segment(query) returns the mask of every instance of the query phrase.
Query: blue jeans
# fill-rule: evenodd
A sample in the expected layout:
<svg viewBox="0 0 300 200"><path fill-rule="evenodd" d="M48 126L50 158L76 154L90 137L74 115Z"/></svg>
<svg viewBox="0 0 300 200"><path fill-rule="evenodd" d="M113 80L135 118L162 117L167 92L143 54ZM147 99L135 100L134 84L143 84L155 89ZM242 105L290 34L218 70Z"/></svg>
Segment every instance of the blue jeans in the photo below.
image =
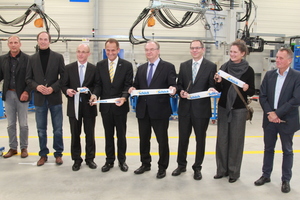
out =
<svg viewBox="0 0 300 200"><path fill-rule="evenodd" d="M43 106L36 106L36 123L38 132L39 140L40 147L39 156L43 156L47 157L49 150L47 146L47 123L48 109L50 110L53 129L53 148L57 152L54 152L54 157L61 157L64 148L63 144L63 140L62 135L63 137L62 124L63 120L62 111L62 104L56 105L49 105L47 100L46 99Z"/></svg>

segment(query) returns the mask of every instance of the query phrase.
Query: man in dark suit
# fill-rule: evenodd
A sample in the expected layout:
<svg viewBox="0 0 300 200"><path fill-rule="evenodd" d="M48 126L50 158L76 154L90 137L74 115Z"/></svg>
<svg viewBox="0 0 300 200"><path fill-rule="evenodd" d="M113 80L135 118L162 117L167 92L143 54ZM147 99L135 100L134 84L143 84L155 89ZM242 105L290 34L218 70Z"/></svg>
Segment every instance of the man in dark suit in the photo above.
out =
<svg viewBox="0 0 300 200"><path fill-rule="evenodd" d="M136 108L136 116L138 120L140 143L140 151L142 164L138 169L133 172L136 174L141 174L151 169L150 141L151 135L151 129L152 127L159 145L159 157L157 178L163 178L166 176L166 172L169 162L169 153L168 134L169 118L172 113L170 102L170 96L167 94L161 94L157 95L139 96ZM145 52L148 62L140 66L137 71L132 89L130 87L129 93L136 89L162 89L169 88L174 92L170 95L176 94L176 73L174 65L168 62L164 61L159 57L160 53L160 46L158 42L154 41L148 41L145 46Z"/></svg>
<svg viewBox="0 0 300 200"><path fill-rule="evenodd" d="M127 119L127 114L129 110L128 96L129 98L128 89L132 86L133 74L132 63L118 57L118 54L120 50L119 43L117 40L110 38L105 43L105 47L107 58L97 63L96 67L97 71L96 73L99 80L99 86L95 92L101 99L120 98L114 103L106 103L100 104L100 110L105 133L105 142L106 162L102 168L102 172L107 172L114 166L115 156L114 133L114 129L116 129L117 143L117 158L119 162L119 166L122 171L126 172L128 168L125 155L127 147L126 139Z"/></svg>
<svg viewBox="0 0 300 200"><path fill-rule="evenodd" d="M30 93L31 91L25 81L26 69L29 56L20 50L21 44L20 37L13 35L8 38L8 46L10 50L8 53L0 57L0 81L4 80L3 84L2 95L2 100L5 101L5 113L7 117L8 126L7 129L9 138L9 142L10 150L2 157L8 158L16 154L18 145L16 121L18 119L19 123L20 131L19 129L21 156L22 158L26 158L28 155L27 149L28 145L28 127L27 120L28 106L28 102L30 99Z"/></svg>
<svg viewBox="0 0 300 200"><path fill-rule="evenodd" d="M49 48L51 40L50 34L46 32L42 32L37 35L37 40L39 48L39 51L30 57L27 68L26 79L27 84L34 90L34 103L36 111L36 123L38 132L40 148L39 154L40 158L36 166L42 166L48 159L47 155L49 152L47 145L47 119L48 111L50 109L53 128L53 147L55 150L54 155L56 164L59 165L63 164L62 153L64 148L63 144L62 131L63 116L62 115L62 105L61 82L65 68L63 56L61 54L54 52Z"/></svg>
<svg viewBox="0 0 300 200"><path fill-rule="evenodd" d="M202 164L204 158L206 133L211 115L211 103L210 98L205 98L190 100L187 99L189 93L192 93L210 90L215 92L214 85L214 75L216 72L216 65L203 57L205 51L203 42L198 40L190 42L190 52L192 57L193 58L181 64L177 82L180 98L178 111L179 133L178 154L177 159L178 167L173 171L172 175L177 176L186 171L187 159L186 161L189 140L193 127L196 138L196 155L195 162L192 167L194 171L194 180L201 180L202 176L201 172Z"/></svg>
<svg viewBox="0 0 300 200"><path fill-rule="evenodd" d="M90 47L86 44L80 44L77 48L76 55L77 53L77 61L65 66L65 71L62 86L62 91L66 96L68 100L67 110L67 114L69 117L70 128L72 137L71 140L71 156L74 161L72 168L73 171L78 171L80 168L83 160L81 157L81 138L80 138L82 127L82 123L83 121L85 135L86 145L86 150L85 161L88 166L92 169L96 169L98 167L94 161L95 155L95 135L94 131L95 127L95 121L97 114L97 106L88 103L97 97L92 94L97 83L96 76L96 67L87 61L90 54ZM89 89L90 92L83 93L79 93L76 88L82 88Z"/></svg>
<svg viewBox="0 0 300 200"><path fill-rule="evenodd" d="M293 154L293 138L294 134L299 128L299 117L298 108L300 104L300 72L297 71L289 67L292 62L293 56L293 52L289 49L283 48L278 51L276 58L277 69L268 71L263 79L260 90L260 97L259 97L261 106L264 112L263 124L264 134L264 156L262 169L263 173L261 177L255 182L255 185L259 186L265 183L270 182L270 178L273 167L274 151L277 139L277 135L279 134L281 141L283 154L282 171L282 178L281 176L282 184L281 191L287 194L290 190L290 181L292 176Z"/></svg>

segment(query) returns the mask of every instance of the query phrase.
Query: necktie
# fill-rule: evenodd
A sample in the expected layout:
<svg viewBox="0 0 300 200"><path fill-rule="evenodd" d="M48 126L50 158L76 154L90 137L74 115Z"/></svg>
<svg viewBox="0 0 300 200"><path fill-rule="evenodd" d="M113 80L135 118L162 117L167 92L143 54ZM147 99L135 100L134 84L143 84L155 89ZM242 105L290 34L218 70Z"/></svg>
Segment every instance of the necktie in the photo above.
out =
<svg viewBox="0 0 300 200"><path fill-rule="evenodd" d="M199 63L195 62L194 61L192 71L192 75L193 83L194 83L197 73L197 64Z"/></svg>
<svg viewBox="0 0 300 200"><path fill-rule="evenodd" d="M113 82L114 74L114 62L112 62L110 63L109 72L111 82Z"/></svg>
<svg viewBox="0 0 300 200"><path fill-rule="evenodd" d="M79 77L80 79L80 86L82 86L84 80L84 76L83 69L84 65L80 65Z"/></svg>
<svg viewBox="0 0 300 200"><path fill-rule="evenodd" d="M152 79L153 67L154 64L152 63L151 62L150 67L147 78L147 83L149 87L150 84Z"/></svg>

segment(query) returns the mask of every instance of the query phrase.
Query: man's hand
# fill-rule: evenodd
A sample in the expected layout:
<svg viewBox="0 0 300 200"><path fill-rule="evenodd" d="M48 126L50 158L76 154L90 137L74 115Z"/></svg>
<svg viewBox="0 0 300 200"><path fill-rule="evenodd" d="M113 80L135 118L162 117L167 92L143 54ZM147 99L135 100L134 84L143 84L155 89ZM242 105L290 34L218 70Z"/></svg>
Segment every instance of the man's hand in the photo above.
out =
<svg viewBox="0 0 300 200"><path fill-rule="evenodd" d="M53 89L52 87L47 87L43 85L38 85L36 89L38 91L44 95L48 95L52 94L54 90Z"/></svg>
<svg viewBox="0 0 300 200"><path fill-rule="evenodd" d="M132 91L137 89L135 87L131 87L128 89L128 93L131 94Z"/></svg>
<svg viewBox="0 0 300 200"><path fill-rule="evenodd" d="M170 86L169 89L173 91L170 95L175 95L176 93L176 88L172 86Z"/></svg>
<svg viewBox="0 0 300 200"><path fill-rule="evenodd" d="M20 101L28 101L29 97L29 95L27 91L25 91L21 94L20 99Z"/></svg>
<svg viewBox="0 0 300 200"><path fill-rule="evenodd" d="M282 121L280 119L274 111L266 113L268 114L268 120L273 123L279 123Z"/></svg>
<svg viewBox="0 0 300 200"><path fill-rule="evenodd" d="M90 97L89 103L91 107L92 106L97 105L93 102L97 101L97 96L94 94L93 93Z"/></svg>
<svg viewBox="0 0 300 200"><path fill-rule="evenodd" d="M126 98L122 97L118 99L117 99L115 104L118 106L122 106L126 101Z"/></svg>
<svg viewBox="0 0 300 200"><path fill-rule="evenodd" d="M76 90L72 89L67 89L67 91L66 92L69 97L73 97L76 93Z"/></svg>
<svg viewBox="0 0 300 200"><path fill-rule="evenodd" d="M244 92L248 90L249 89L249 85L248 84L244 84L243 86L243 90Z"/></svg>
<svg viewBox="0 0 300 200"><path fill-rule="evenodd" d="M222 77L216 73L214 77L214 80L218 83L220 83L222 81Z"/></svg>
<svg viewBox="0 0 300 200"><path fill-rule="evenodd" d="M189 93L183 90L181 90L180 95L181 98L187 98L189 94Z"/></svg>

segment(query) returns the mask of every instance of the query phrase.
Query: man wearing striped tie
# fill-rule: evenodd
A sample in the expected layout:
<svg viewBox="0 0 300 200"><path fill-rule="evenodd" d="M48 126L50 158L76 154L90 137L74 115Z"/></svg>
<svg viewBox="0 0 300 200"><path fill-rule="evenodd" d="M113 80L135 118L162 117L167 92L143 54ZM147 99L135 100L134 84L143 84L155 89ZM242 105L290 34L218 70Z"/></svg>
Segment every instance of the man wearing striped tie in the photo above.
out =
<svg viewBox="0 0 300 200"><path fill-rule="evenodd" d="M127 114L129 111L129 106L128 99L129 95L127 91L132 86L133 74L133 68L131 63L119 57L118 54L120 51L119 42L115 39L110 38L105 43L105 47L107 58L97 63L96 68L96 75L99 80L99 87L95 90L95 94L101 98L99 99L105 99L118 98L116 103L100 103L100 110L105 133L105 144L106 160L105 164L102 168L102 172L107 172L114 166L115 156L114 134L116 128L117 144L117 157L119 164L120 170L126 172L128 168L125 155L127 147L126 139L127 119Z"/></svg>

